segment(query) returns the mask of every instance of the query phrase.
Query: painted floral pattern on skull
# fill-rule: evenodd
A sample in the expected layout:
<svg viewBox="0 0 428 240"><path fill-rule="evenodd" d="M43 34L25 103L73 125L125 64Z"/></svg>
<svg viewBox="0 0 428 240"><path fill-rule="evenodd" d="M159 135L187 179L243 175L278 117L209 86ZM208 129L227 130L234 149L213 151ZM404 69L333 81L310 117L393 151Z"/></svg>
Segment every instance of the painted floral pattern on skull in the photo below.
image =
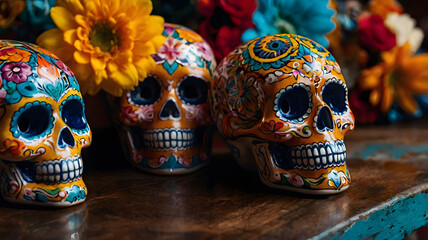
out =
<svg viewBox="0 0 428 240"><path fill-rule="evenodd" d="M348 104L348 91L339 66L334 58L324 47L305 37L289 34L279 34L255 39L241 45L222 60L214 73L211 91L212 115L219 131L230 146L236 158L244 162L254 158L257 163L260 175L265 184L279 188L319 190L326 192L339 191L347 188L350 180L349 174L345 164L346 152L343 141L343 136L354 128L354 118ZM332 176L345 176L336 177L332 181ZM248 156L252 151L254 156Z"/></svg>
<svg viewBox="0 0 428 240"><path fill-rule="evenodd" d="M17 203L56 206L68 206L84 201L88 191L82 179L83 163L81 156L81 149L90 145L91 139L91 132L84 113L84 104L80 91L79 84L71 71L64 63L51 53L33 44L13 41L0 41L0 175L1 193L6 200Z"/></svg>
<svg viewBox="0 0 428 240"><path fill-rule="evenodd" d="M178 174L191 172L206 164L210 156L213 123L210 113L208 98L208 92L216 62L211 49L201 36L183 26L171 24L165 24L163 35L165 39L164 43L152 57L155 61L155 65L147 69L148 77L141 80L140 84L134 90L126 92L120 99L120 103L112 106L117 110L117 115L121 125L121 134L131 161L137 168L160 174Z"/></svg>

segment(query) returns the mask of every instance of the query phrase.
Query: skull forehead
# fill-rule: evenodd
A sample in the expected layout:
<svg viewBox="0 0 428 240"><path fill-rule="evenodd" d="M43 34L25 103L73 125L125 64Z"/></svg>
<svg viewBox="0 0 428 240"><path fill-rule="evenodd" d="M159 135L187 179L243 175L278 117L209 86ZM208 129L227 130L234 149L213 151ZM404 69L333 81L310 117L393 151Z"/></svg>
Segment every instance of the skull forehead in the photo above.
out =
<svg viewBox="0 0 428 240"><path fill-rule="evenodd" d="M229 80L235 78L244 80L253 78L258 79L255 81L259 89L267 89L263 93L257 92L258 95L265 96L270 96L274 95L284 87L300 82L310 86L313 93L320 92L326 80L334 78L344 82L341 70L334 57L323 47L317 43L307 38L301 36L289 34L280 34L258 38L250 41L242 45L226 57L222 61L214 74L214 85L221 84L221 78L229 79L225 83L232 87L234 83ZM235 81L237 86L241 81ZM263 100L263 97L259 97L258 100ZM259 104L265 104L259 101Z"/></svg>
<svg viewBox="0 0 428 240"><path fill-rule="evenodd" d="M3 104L9 105L14 104L26 98L31 98L44 96L52 98L57 102L68 89L80 90L76 79L73 74L67 66L53 54L35 45L29 43L3 40L0 43L0 74L2 81L0 92L0 98Z"/></svg>
<svg viewBox="0 0 428 240"><path fill-rule="evenodd" d="M339 68L333 56L323 47L317 43L307 38L301 36L286 34L280 34L278 35L268 36L255 39L242 46L239 61L241 66L244 67L246 72L251 72L256 71L262 74L266 74L280 68L290 68L309 72L319 77L329 71L329 66L333 66Z"/></svg>
<svg viewBox="0 0 428 240"><path fill-rule="evenodd" d="M166 83L169 81L174 86L187 75L191 75L199 77L206 81L210 81L215 65L214 56L211 49L207 43L203 40L201 36L189 29L179 25L165 23L163 34L166 38L163 44L159 49L156 54L151 55L157 64L154 67L148 71L150 74L158 76L160 80Z"/></svg>
<svg viewBox="0 0 428 240"><path fill-rule="evenodd" d="M217 126L224 131L225 136L234 137L251 133L256 134L265 131L264 127L273 129L277 132L284 131L294 128L300 131L298 135L307 136L307 134L299 134L312 128L311 122L317 114L318 108L330 104L324 102L324 97L332 98L328 95L322 96L323 92L330 94L332 91L323 91L326 85L335 86L341 91L340 101L344 101L343 106L347 107L347 89L339 66L332 55L324 48L311 40L301 36L286 34L280 34L252 40L240 46L220 63L214 74L212 87L213 115L217 122ZM291 108L281 103L292 103L293 107L298 107L291 111L299 114L295 118L279 117ZM265 120L269 124L257 130Z"/></svg>

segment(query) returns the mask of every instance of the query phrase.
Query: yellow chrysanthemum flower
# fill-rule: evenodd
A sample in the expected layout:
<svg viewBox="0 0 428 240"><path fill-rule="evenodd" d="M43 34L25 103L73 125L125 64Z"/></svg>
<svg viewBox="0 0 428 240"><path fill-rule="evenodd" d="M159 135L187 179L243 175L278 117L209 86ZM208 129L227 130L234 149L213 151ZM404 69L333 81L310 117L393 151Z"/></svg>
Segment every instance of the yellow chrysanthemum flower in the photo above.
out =
<svg viewBox="0 0 428 240"><path fill-rule="evenodd" d="M359 81L360 87L364 90L371 90L369 98L370 103L374 106L378 106L383 113L388 112L395 100L404 111L410 114L416 113L418 109L418 105L413 95L420 95L428 93L428 54L422 54L414 55L410 49L410 45L407 43L400 47L394 47L391 51L381 52L382 62L368 69L363 70Z"/></svg>
<svg viewBox="0 0 428 240"><path fill-rule="evenodd" d="M137 86L139 81L145 78L147 74L146 70L155 62L150 56L162 45L164 38L161 34L163 30L164 19L159 16L151 16L152 4L151 0L58 0L55 7L51 8L51 16L58 28L49 30L40 35L37 41L39 45L53 52L72 69L80 84L83 93L95 94L101 89L115 96L121 96L124 90L129 90Z"/></svg>

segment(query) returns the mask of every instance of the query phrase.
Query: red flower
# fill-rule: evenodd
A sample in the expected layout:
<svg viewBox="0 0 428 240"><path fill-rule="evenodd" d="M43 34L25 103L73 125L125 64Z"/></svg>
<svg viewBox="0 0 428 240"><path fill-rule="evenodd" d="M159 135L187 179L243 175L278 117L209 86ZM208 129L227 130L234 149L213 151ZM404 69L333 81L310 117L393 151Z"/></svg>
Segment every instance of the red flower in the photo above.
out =
<svg viewBox="0 0 428 240"><path fill-rule="evenodd" d="M265 122L264 121L260 127L260 131L261 131L264 133L274 133L278 135L284 135L287 133L278 132L276 132L284 126L285 125L281 122L275 122L274 120L270 120L269 123Z"/></svg>
<svg viewBox="0 0 428 240"><path fill-rule="evenodd" d="M136 114L132 111L132 107L130 106L126 107L121 109L121 114L119 116L122 121L128 122L132 122L134 120L132 119L136 117Z"/></svg>
<svg viewBox="0 0 428 240"><path fill-rule="evenodd" d="M378 119L379 115L379 111L369 103L368 99L369 93L361 90L360 89L356 89L356 90L350 92L349 101L350 107L352 110L354 114L355 118L358 123L373 123Z"/></svg>
<svg viewBox="0 0 428 240"><path fill-rule="evenodd" d="M204 28L204 25L208 22L202 22L201 27L200 33L202 37L206 39L208 43L212 48L217 62L220 62L225 56L231 52L238 46L242 43L241 40L241 35L245 30L228 26L226 25L215 31L214 35L216 36L212 39L206 37L210 35L207 32L207 30L214 30L208 26Z"/></svg>
<svg viewBox="0 0 428 240"><path fill-rule="evenodd" d="M234 25L246 28L249 28L253 26L252 21L252 15L255 10L257 6L257 5L256 1L229 0L218 0L218 5L229 15L231 20L234 24Z"/></svg>
<svg viewBox="0 0 428 240"><path fill-rule="evenodd" d="M200 26L199 32L204 39L209 43L213 50L217 61L221 61L222 58L233 50L233 49L241 44L241 36L244 31L253 26L252 19L252 15L258 5L255 0L246 1L236 0L201 0L199 6L200 12L204 19L201 23Z"/></svg>
<svg viewBox="0 0 428 240"><path fill-rule="evenodd" d="M360 45L374 51L383 51L388 50L392 48L396 45L396 37L394 33L385 26L382 18L378 15L372 15L368 17L361 18L358 23L359 27L359 41Z"/></svg>

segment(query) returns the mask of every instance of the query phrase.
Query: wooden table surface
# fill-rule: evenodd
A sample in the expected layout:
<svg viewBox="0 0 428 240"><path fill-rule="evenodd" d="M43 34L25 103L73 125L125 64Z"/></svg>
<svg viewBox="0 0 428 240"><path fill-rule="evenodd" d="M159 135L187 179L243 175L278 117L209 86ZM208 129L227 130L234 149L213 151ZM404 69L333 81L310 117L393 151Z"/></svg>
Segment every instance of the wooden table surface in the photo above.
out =
<svg viewBox="0 0 428 240"><path fill-rule="evenodd" d="M427 118L404 124L381 126L360 126L345 139L348 152L348 164L352 177L351 187L343 193L330 196L310 196L266 188L260 181L256 173L242 171L227 151L218 148L210 164L196 173L180 176L157 176L134 170L123 158L115 132L94 129L93 146L84 152L84 180L88 188L88 196L84 203L70 208L58 209L18 206L0 200L0 239L252 239L362 239L368 237L376 239L400 239L428 223L428 131Z"/></svg>

